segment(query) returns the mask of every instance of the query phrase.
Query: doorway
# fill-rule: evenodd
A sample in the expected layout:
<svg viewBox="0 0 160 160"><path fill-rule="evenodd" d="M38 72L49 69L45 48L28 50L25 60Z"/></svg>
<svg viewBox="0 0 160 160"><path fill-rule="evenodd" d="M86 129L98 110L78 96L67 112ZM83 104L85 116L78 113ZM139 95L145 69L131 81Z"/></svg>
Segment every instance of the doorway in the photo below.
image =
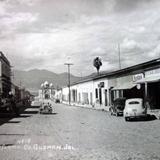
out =
<svg viewBox="0 0 160 160"><path fill-rule="evenodd" d="M102 103L102 90L103 89L99 88L99 98L100 106Z"/></svg>
<svg viewBox="0 0 160 160"><path fill-rule="evenodd" d="M108 102L107 95L107 89L105 89L105 106L108 106Z"/></svg>

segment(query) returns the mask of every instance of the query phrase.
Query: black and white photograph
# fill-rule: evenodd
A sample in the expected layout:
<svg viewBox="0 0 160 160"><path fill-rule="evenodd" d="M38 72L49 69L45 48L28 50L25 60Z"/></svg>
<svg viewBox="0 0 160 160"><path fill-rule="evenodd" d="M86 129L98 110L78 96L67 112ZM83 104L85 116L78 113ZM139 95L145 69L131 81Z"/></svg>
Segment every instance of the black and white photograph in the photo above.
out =
<svg viewBox="0 0 160 160"><path fill-rule="evenodd" d="M0 0L0 160L160 160L160 0Z"/></svg>

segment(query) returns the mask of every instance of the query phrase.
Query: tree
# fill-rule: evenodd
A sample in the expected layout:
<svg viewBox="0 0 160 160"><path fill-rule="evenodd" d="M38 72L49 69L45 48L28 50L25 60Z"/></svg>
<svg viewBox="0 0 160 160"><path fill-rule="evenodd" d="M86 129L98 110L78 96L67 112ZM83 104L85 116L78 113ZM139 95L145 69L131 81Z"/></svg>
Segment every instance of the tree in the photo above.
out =
<svg viewBox="0 0 160 160"><path fill-rule="evenodd" d="M102 63L100 58L98 57L96 57L93 61L93 65L97 70L98 75L99 73L100 68L102 65Z"/></svg>

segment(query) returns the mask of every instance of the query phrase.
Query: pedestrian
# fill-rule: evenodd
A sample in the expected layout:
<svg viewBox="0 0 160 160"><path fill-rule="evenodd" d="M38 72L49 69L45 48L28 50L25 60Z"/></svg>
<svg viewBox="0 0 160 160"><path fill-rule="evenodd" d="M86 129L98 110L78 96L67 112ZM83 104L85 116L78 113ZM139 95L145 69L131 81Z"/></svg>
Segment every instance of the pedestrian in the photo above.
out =
<svg viewBox="0 0 160 160"><path fill-rule="evenodd" d="M16 116L19 116L19 110L16 105L16 101L15 98L11 92L9 92L9 96L11 107L11 109L15 112Z"/></svg>
<svg viewBox="0 0 160 160"><path fill-rule="evenodd" d="M151 98L147 97L145 102L145 106L147 110L151 110L151 104L150 106L151 100Z"/></svg>

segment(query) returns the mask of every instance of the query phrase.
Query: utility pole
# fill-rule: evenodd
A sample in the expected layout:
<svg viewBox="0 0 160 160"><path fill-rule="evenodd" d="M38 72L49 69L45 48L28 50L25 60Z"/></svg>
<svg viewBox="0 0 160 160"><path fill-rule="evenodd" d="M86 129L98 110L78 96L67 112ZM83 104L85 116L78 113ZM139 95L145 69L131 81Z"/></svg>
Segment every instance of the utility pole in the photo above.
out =
<svg viewBox="0 0 160 160"><path fill-rule="evenodd" d="M20 84L19 85L21 90L22 86L22 81L20 79Z"/></svg>
<svg viewBox="0 0 160 160"><path fill-rule="evenodd" d="M71 99L70 86L70 66L74 64L71 63L67 63L63 64L68 66L68 82L69 96L69 104L70 106Z"/></svg>
<svg viewBox="0 0 160 160"><path fill-rule="evenodd" d="M121 57L120 48L120 44L118 42L118 53L119 61L118 59L119 63L119 69L121 69Z"/></svg>

